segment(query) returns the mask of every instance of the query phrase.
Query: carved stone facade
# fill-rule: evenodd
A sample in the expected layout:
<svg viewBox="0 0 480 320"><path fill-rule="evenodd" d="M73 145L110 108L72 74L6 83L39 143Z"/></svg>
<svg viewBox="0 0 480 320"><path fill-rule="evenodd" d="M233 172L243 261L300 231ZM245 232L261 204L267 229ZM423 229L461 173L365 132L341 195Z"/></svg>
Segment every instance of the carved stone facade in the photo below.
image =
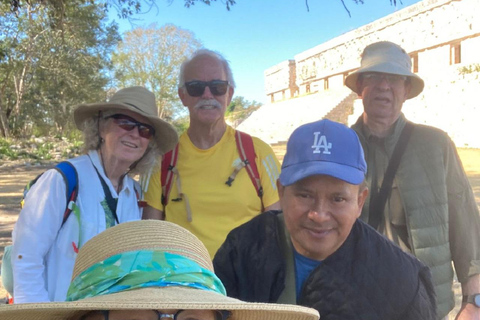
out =
<svg viewBox="0 0 480 320"><path fill-rule="evenodd" d="M294 60L287 60L265 71L265 91L271 102L283 100L296 96L343 86L345 77L360 66L360 56L364 48L371 43L384 40L388 40L399 44L411 55L414 72L418 72L425 79L433 79L440 74L444 74L445 70L453 67L466 66L476 63L480 63L480 20L477 16L480 11L480 0L425 0L423 1L349 32L296 55Z"/></svg>
<svg viewBox="0 0 480 320"><path fill-rule="evenodd" d="M295 60L287 60L268 69L264 73L265 78L270 80L265 82L265 91L269 93L270 98L271 96L271 102L288 99L295 96L298 92L298 88L296 85L296 65Z"/></svg>

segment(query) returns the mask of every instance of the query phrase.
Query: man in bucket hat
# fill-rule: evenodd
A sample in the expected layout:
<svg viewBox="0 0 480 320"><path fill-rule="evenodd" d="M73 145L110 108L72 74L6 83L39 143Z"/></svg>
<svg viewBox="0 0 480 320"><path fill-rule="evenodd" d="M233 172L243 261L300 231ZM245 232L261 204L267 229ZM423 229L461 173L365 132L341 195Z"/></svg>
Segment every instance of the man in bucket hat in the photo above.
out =
<svg viewBox="0 0 480 320"><path fill-rule="evenodd" d="M391 42L383 41L368 45L362 54L361 67L346 78L345 84L362 98L365 112L352 127L359 136L365 152L365 157L369 167L366 180L371 192L362 211L361 219L367 222L407 252L413 254L431 268L436 291L439 318L445 317L454 306L452 260L459 280L462 284L463 301L459 319L480 319L480 220L479 213L472 191L453 143L446 133L436 128L410 123L401 112L404 101L415 97L424 89L423 79L411 72L411 58L401 47Z"/></svg>
<svg viewBox="0 0 480 320"><path fill-rule="evenodd" d="M430 273L427 267L415 258L405 253L366 224L358 219L368 191L364 183L365 174L367 169L361 145L355 132L343 125L326 119L298 127L289 138L280 176L277 183L282 211L268 211L232 231L215 256L214 265L217 274L224 284L229 296L248 301L263 302L292 303L312 307L318 310L322 319L435 319L435 301Z"/></svg>
<svg viewBox="0 0 480 320"><path fill-rule="evenodd" d="M11 320L155 320L170 318L176 320L272 320L318 320L318 312L313 309L291 305L261 304L249 303L227 297L224 286L215 275L208 251L198 238L183 228L175 224L163 221L146 220L125 223L111 228L91 239L80 250L75 264L71 286L68 291L67 302L20 304L9 306L0 306L0 319Z"/></svg>

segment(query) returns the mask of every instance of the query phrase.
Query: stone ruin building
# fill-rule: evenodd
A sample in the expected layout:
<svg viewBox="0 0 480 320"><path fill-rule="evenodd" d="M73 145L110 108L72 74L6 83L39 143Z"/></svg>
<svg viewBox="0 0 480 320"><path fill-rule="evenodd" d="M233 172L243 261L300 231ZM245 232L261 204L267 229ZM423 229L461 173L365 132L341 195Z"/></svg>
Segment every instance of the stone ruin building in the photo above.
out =
<svg viewBox="0 0 480 320"><path fill-rule="evenodd" d="M264 71L265 90L269 103L263 106L237 127L261 138L270 143L277 143L286 141L293 130L301 124L323 118L327 118L350 125L354 123L363 111L361 100L343 84L345 77L359 67L361 53L368 44L383 40L389 40L402 46L411 56L413 71L425 80L425 89L419 96L406 102L402 110L409 120L438 127L447 132L459 147L471 147L480 148L480 133L478 121L480 121L480 104L476 96L480 91L480 20L477 15L480 11L480 0L424 0L359 28L344 34L296 55L293 59L282 62Z"/></svg>

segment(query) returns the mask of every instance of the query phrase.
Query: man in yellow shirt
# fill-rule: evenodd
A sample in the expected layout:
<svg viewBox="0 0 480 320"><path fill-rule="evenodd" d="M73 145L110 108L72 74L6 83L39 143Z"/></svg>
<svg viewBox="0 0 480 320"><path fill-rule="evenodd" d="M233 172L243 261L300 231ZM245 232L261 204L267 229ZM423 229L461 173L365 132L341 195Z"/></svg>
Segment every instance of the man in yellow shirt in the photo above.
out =
<svg viewBox="0 0 480 320"><path fill-rule="evenodd" d="M179 138L178 155L172 185L165 208L162 203L162 186L160 169L152 173L144 183L146 206L143 219L164 219L178 224L191 231L205 244L212 258L225 239L226 235L234 228L248 221L262 211L279 209L276 181L280 170L280 165L269 145L257 138L253 137L253 145L255 152L255 164L258 170L263 194L261 198L257 195L257 191L246 169L240 169L230 186L225 183L238 166L241 160L236 143L235 130L225 123L225 112L233 96L235 85L229 63L218 52L202 49L194 53L191 58L183 62L180 73L178 93L183 105L188 108L190 116L190 128Z"/></svg>

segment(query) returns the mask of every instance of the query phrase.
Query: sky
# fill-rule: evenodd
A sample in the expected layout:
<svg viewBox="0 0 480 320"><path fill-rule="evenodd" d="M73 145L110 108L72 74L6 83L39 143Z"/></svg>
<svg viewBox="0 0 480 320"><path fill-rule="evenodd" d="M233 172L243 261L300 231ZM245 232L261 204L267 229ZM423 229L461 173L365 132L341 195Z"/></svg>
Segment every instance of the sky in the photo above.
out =
<svg viewBox="0 0 480 320"><path fill-rule="evenodd" d="M137 26L147 27L155 22L159 27L170 24L192 31L205 48L220 52L230 63L236 84L235 96L243 96L246 100L267 103L264 88L264 70L288 59L294 59L295 55L352 30L421 1L417 0L397 0L397 5L393 6L389 0L364 0L365 4L357 4L352 0L343 0L351 15L344 9L341 0L308 0L309 11L304 0L236 0L236 4L228 12L222 0L214 1L210 6L200 3L188 8L184 8L184 0L156 0L156 6L147 13L133 16L137 19L134 25L125 20L120 20L111 11L110 16L119 23L121 33L128 31Z"/></svg>

